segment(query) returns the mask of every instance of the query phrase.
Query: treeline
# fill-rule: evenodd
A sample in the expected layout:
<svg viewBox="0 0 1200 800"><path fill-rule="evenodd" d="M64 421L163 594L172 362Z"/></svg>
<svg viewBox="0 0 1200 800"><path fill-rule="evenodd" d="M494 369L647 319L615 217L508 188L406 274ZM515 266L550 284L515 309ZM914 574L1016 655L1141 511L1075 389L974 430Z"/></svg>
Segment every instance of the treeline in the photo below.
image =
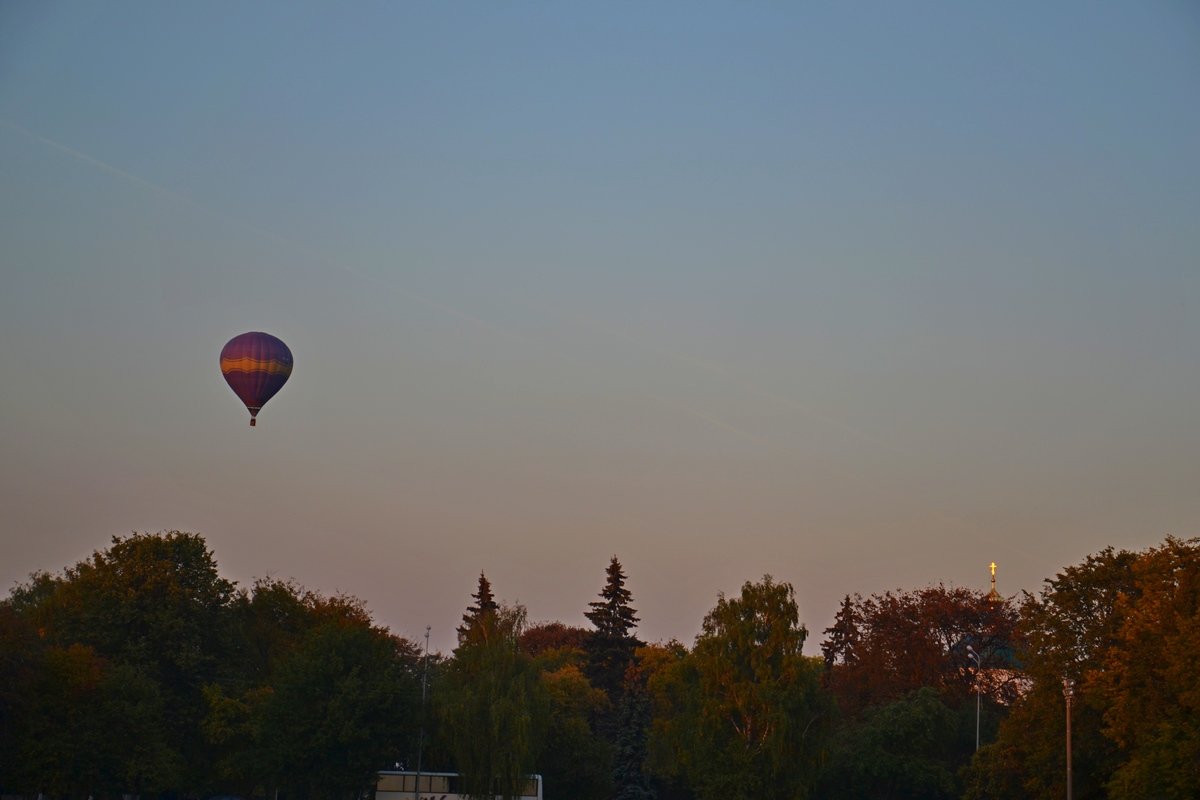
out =
<svg viewBox="0 0 1200 800"><path fill-rule="evenodd" d="M199 798L221 793L277 800L369 797L379 768L461 771L471 792L515 792L527 772L543 774L546 800L708 800L718 798L1058 798L1066 794L1064 677L1073 681L1072 719L1075 798L1200 798L1200 540L1172 539L1141 553L1106 549L1048 579L1039 593L1012 600L945 586L845 598L815 657L802 655L807 636L790 585L765 577L716 602L694 643L645 643L636 637L638 617L622 565L614 556L585 615L588 627L527 623L524 608L499 605L483 573L458 628L458 647L449 655L432 654L376 625L358 599L320 595L288 581L263 579L244 589L220 577L213 554L198 534L132 534L59 574L38 573L0 602L0 795Z"/></svg>

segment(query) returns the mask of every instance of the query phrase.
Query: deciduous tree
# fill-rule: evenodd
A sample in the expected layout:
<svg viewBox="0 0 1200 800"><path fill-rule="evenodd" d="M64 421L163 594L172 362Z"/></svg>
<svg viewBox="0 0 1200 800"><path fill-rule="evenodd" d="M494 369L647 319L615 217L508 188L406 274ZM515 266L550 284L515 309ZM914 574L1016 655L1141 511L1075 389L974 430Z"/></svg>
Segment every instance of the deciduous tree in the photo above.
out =
<svg viewBox="0 0 1200 800"><path fill-rule="evenodd" d="M692 652L660 674L667 685L658 689L667 704L658 711L673 717L667 725L655 725L657 767L681 778L703 799L750 797L792 799L809 797L816 777L817 757L824 728L820 721L830 713L819 686L820 660L804 658L801 651L807 632L799 622L792 586L765 577L760 583L745 583L738 598L720 598L717 605L706 617Z"/></svg>
<svg viewBox="0 0 1200 800"><path fill-rule="evenodd" d="M200 535L174 531L113 538L110 547L67 569L59 576L39 575L11 598L12 607L34 623L44 646L66 650L79 645L90 649L102 665L103 686L108 687L88 709L96 714L108 703L114 708L126 703L129 714L144 716L154 708L167 709L155 721L153 753L144 748L131 756L146 765L125 776L148 787L167 780L171 788L198 791L205 787L211 764L210 752L199 728L206 709L202 686L217 679L232 655L229 623L235 584L219 576L213 555ZM121 673L130 676L128 682L104 682Z"/></svg>
<svg viewBox="0 0 1200 800"><path fill-rule="evenodd" d="M1010 704L1020 692L1020 674L1012 669L1011 655L1016 639L1017 611L1008 601L997 601L980 592L938 586L913 591L846 597L822 646L826 667L826 682L844 713L855 718L874 706L890 703L922 687L935 687L953 708L972 698L977 672L966 647L970 646L982 656L982 665L991 678L985 688L991 703Z"/></svg>
<svg viewBox="0 0 1200 800"><path fill-rule="evenodd" d="M958 796L955 775L963 760L959 722L954 711L943 703L936 689L925 687L889 704L874 707L866 712L862 720L842 726L834 739L827 766L822 776L820 796L829 800L872 798L876 800L906 800L913 798L949 800Z"/></svg>
<svg viewBox="0 0 1200 800"><path fill-rule="evenodd" d="M1085 687L1096 694L1104 709L1104 734L1119 746L1123 759L1107 784L1112 800L1146 800L1169 797L1200 797L1200 683L1196 663L1200 650L1200 539L1184 541L1168 537L1163 545L1141 553L1132 567L1136 592L1118 596L1113 611L1122 621L1115 638L1105 650L1100 667L1086 672Z"/></svg>
<svg viewBox="0 0 1200 800"><path fill-rule="evenodd" d="M1078 682L1073 705L1073 741L1074 793L1077 798L1104 798L1105 786L1122 759L1117 744L1103 735L1105 703L1085 678L1101 669L1107 650L1117 642L1123 619L1121 597L1135 603L1140 595L1134 572L1137 553L1109 548L1087 557L1082 563L1067 567L1047 581L1038 596L1026 595L1021 605L1021 664L1031 683L1029 691L1014 704L1010 714L1001 722L996 742L985 749L965 772L965 798L1023 798L1051 800L1065 795L1065 708L1061 681L1068 676Z"/></svg>
<svg viewBox="0 0 1200 800"><path fill-rule="evenodd" d="M566 663L556 668L541 672L540 680L547 696L548 721L544 743L537 761L537 770L544 776L546 800L602 800L612 795L612 748L593 730L592 721L610 702L604 692L593 687L576 664Z"/></svg>
<svg viewBox="0 0 1200 800"><path fill-rule="evenodd" d="M275 782L289 797L303 800L321 798L356 798L373 785L377 768L408 749L409 721L416 718L418 693L412 672L416 656L415 647L376 628L327 622L312 629L299 648L283 660L272 679L272 691L258 709L257 727L261 751L267 764L273 769Z"/></svg>
<svg viewBox="0 0 1200 800"><path fill-rule="evenodd" d="M476 798L490 797L497 794L507 799L518 797L526 776L535 771L535 758L541 748L547 720L547 700L532 659L519 651L519 638L525 624L524 608L499 608L491 613L480 614L463 638L434 690L441 734L455 760L467 793Z"/></svg>
<svg viewBox="0 0 1200 800"><path fill-rule="evenodd" d="M557 621L531 625L521 634L520 645L523 652L535 657L552 650L563 650L576 651L583 656L591 632L583 628L570 626Z"/></svg>

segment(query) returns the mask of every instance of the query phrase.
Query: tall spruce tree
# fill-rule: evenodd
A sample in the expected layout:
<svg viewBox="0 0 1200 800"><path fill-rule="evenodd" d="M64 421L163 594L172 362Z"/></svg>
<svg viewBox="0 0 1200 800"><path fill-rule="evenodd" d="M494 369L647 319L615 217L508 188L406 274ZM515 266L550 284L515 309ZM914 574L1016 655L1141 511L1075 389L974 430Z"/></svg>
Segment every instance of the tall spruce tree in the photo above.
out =
<svg viewBox="0 0 1200 800"><path fill-rule="evenodd" d="M613 777L616 798L643 798L646 779L641 769L644 758L645 725L649 722L636 704L627 708L625 680L626 673L635 658L635 650L644 644L631 634L638 621L636 610L631 606L632 594L625 586L625 574L617 557L613 556L606 571L607 579L597 601L591 602L585 615L596 628L586 642L588 676L593 686L604 691L609 699L609 708L596 719L597 730L612 747L616 756Z"/></svg>
<svg viewBox="0 0 1200 800"><path fill-rule="evenodd" d="M460 644L466 640L470 632L476 628L483 617L494 614L498 611L499 607L493 596L490 584L483 571L481 571L477 590L472 596L475 603L469 606L462 618L463 623L456 630Z"/></svg>
<svg viewBox="0 0 1200 800"><path fill-rule="evenodd" d="M636 610L630 604L633 595L625 586L625 576L618 558L614 555L606 571L607 577L606 585L599 594L600 600L589 603L590 611L584 613L596 628L588 643L589 676L594 686L603 689L615 703L620 693L625 671L633 659L634 650L643 644L631 634L638 621Z"/></svg>

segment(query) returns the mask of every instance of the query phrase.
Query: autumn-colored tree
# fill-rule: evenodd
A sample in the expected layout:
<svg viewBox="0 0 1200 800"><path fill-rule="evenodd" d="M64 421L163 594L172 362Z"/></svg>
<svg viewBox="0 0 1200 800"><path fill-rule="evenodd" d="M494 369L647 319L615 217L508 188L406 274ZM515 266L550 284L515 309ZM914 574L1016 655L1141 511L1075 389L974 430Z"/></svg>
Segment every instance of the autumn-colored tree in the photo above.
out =
<svg viewBox="0 0 1200 800"><path fill-rule="evenodd" d="M934 687L954 708L970 699L976 686L977 672L967 648L972 647L982 658L982 667L990 676L984 688L992 704L1010 704L1020 692L1020 673L1012 670L1012 647L1016 641L1017 612L1010 602L991 599L986 594L965 589L937 586L913 591L846 597L822 646L826 667L826 682L844 713L856 718L873 706L893 702L922 687Z"/></svg>
<svg viewBox="0 0 1200 800"><path fill-rule="evenodd" d="M200 535L174 532L113 537L110 547L67 569L59 576L39 575L10 598L11 607L38 629L40 645L63 652L78 652L80 646L93 653L100 670L95 699L81 705L92 713L81 724L94 722L107 709L147 720L140 730L153 732L153 746L139 747L127 754L113 753L110 741L96 752L109 752L111 766L125 774L112 776L113 783L89 787L97 791L165 788L202 790L207 784L212 757L199 725L206 711L203 686L219 678L223 666L233 658L229 621L235 585L218 575L215 559ZM71 737L70 727L57 729L61 735Z"/></svg>
<svg viewBox="0 0 1200 800"><path fill-rule="evenodd" d="M536 762L538 771L544 776L546 800L602 800L612 795L612 748L593 730L592 721L610 702L604 692L592 686L576 662L563 664L541 672L540 679L546 695L548 712L547 728L543 746Z"/></svg>
<svg viewBox="0 0 1200 800"><path fill-rule="evenodd" d="M643 687L648 703L649 718L640 769L654 795L661 800L693 800L695 795L687 785L686 778L688 771L686 763L690 756L685 744L689 739L689 728L695 724L695 709L699 707L698 684L688 661L689 649L678 641L673 639L665 643L654 643L638 648L635 662L631 669L631 682L634 687Z"/></svg>
<svg viewBox="0 0 1200 800"><path fill-rule="evenodd" d="M530 625L521 635L519 644L522 651L531 656L537 657L553 650L562 650L575 651L582 655L592 633L583 628L568 626L559 621Z"/></svg>
<svg viewBox="0 0 1200 800"><path fill-rule="evenodd" d="M1048 579L1038 596L1026 595L1021 605L1021 662L1031 688L1013 704L1010 714L1001 722L997 740L983 750L964 773L964 799L1002 798L1048 800L1065 796L1065 707L1061 683L1065 676L1077 681L1073 710L1074 795L1081 800L1107 797L1105 785L1122 761L1118 746L1103 733L1106 702L1086 677L1102 670L1107 652L1119 641L1126 603L1137 603L1141 595L1134 568L1139 556L1131 551L1117 551L1109 547Z"/></svg>
<svg viewBox="0 0 1200 800"><path fill-rule="evenodd" d="M1132 568L1137 593L1118 596L1113 611L1122 621L1116 637L1104 653L1101 665L1086 672L1083 687L1096 694L1104 709L1104 734L1119 746L1123 759L1106 785L1112 800L1146 800L1170 797L1200 797L1200 680L1197 676L1196 659L1200 651L1200 539L1184 541L1169 537L1163 545L1141 553Z"/></svg>

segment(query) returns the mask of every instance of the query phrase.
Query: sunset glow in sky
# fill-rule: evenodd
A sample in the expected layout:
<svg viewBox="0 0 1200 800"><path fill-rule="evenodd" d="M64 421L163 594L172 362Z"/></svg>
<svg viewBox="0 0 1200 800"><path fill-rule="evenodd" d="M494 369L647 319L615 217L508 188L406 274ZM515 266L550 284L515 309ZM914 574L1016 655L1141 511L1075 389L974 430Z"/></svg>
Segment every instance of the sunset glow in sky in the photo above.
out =
<svg viewBox="0 0 1200 800"><path fill-rule="evenodd" d="M993 559L1002 593L1012 595L1106 545L1135 548L1200 532L1200 11L1193 2L657 4L7 2L0 4L0 574L5 592L35 569L60 570L130 531L187 530L205 535L225 575L244 584L267 574L358 596L392 629L446 650L481 569L502 599L527 605L530 619L582 624L613 553L624 563L644 639L691 639L718 596L766 573L794 584L813 653L842 596L943 583L986 590ZM294 374L251 427L216 363L231 336L261 329L282 338L295 356Z"/></svg>

